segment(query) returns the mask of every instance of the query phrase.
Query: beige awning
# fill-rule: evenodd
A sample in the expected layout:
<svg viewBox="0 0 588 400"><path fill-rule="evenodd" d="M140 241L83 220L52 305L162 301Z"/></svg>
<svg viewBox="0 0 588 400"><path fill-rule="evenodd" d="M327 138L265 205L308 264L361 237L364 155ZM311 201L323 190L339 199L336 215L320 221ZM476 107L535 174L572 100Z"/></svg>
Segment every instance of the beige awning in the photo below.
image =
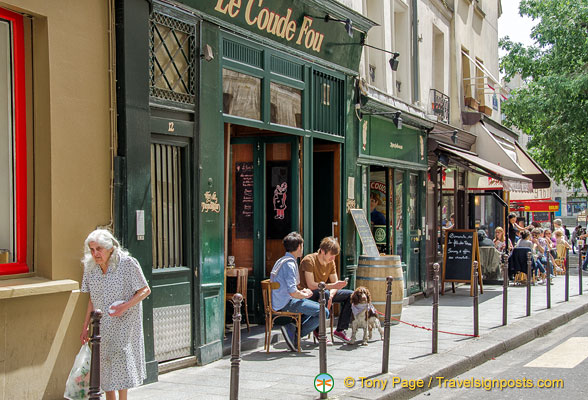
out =
<svg viewBox="0 0 588 400"><path fill-rule="evenodd" d="M451 157L455 157L463 163L467 164L474 172L500 181L501 186L496 185L497 189L501 187L510 191L519 191L528 192L532 191L532 180L522 175L486 160L479 157L474 153L469 152L443 143L438 143L438 150L447 154Z"/></svg>
<svg viewBox="0 0 588 400"><path fill-rule="evenodd" d="M504 133L498 128L489 123L485 124L483 122L479 125L482 127L482 131L478 136L476 144L476 149L479 156L484 159L491 160L500 166L531 179L533 183L533 189L545 189L551 187L551 182L549 177L542 169L520 145L514 141L507 140Z"/></svg>

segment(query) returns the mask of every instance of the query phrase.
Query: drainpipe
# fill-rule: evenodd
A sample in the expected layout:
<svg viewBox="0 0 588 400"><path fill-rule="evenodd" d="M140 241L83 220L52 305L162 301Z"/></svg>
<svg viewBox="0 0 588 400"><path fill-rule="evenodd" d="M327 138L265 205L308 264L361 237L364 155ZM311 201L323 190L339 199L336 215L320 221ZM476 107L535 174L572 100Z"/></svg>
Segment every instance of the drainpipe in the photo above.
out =
<svg viewBox="0 0 588 400"><path fill-rule="evenodd" d="M418 36L418 19L417 0L412 0L412 34L413 38L412 42L413 46L413 60L412 64L413 70L413 80L412 78L413 86L413 104L420 100L419 77L419 53L418 49L419 45Z"/></svg>

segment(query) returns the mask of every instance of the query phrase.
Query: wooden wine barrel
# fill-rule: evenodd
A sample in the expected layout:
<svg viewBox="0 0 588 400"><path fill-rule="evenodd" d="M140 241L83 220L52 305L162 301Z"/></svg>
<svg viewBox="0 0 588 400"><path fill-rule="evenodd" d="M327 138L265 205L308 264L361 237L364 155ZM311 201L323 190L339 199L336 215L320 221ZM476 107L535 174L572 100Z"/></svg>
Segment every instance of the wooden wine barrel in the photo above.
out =
<svg viewBox="0 0 588 400"><path fill-rule="evenodd" d="M397 324L401 316L403 300L404 286L404 282L400 256L396 255L367 256L361 255L359 259L356 276L356 288L360 286L364 286L370 291L373 304L382 315L379 315L383 320L386 306L386 277L390 275L393 279L392 283L391 304L391 324Z"/></svg>

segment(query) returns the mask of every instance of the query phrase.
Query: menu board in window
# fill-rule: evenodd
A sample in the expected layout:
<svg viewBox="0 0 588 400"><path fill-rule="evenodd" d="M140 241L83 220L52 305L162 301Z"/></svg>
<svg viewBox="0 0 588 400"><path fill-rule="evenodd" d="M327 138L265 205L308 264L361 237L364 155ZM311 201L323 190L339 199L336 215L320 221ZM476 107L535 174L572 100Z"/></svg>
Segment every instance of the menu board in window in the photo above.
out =
<svg viewBox="0 0 588 400"><path fill-rule="evenodd" d="M474 265L474 261L478 261L478 283L483 294L482 279L477 232L474 230L454 229L445 231L445 238L441 292L444 293L445 282L454 282L469 283L471 287L470 293L473 294L474 275L473 271Z"/></svg>
<svg viewBox="0 0 588 400"><path fill-rule="evenodd" d="M248 239L253 237L253 184L254 180L253 171L253 162L237 162L235 167L236 171L236 238L241 239Z"/></svg>
<svg viewBox="0 0 588 400"><path fill-rule="evenodd" d="M351 214L361 241L364 251L365 255L374 257L380 255L373 236L371 230L369 223L367 221L364 209L350 209Z"/></svg>
<svg viewBox="0 0 588 400"><path fill-rule="evenodd" d="M282 239L292 231L292 191L290 175L290 161L272 161L267 163L267 173L266 180L267 184L266 191L267 200L266 215L267 239Z"/></svg>

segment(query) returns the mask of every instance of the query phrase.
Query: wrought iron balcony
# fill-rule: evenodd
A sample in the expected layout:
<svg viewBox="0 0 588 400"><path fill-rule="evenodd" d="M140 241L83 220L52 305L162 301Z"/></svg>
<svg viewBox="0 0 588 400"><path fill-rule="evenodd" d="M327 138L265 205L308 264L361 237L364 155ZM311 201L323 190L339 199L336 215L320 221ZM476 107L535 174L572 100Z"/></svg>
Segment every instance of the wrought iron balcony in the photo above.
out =
<svg viewBox="0 0 588 400"><path fill-rule="evenodd" d="M430 108L431 113L438 116L441 121L448 123L449 121L450 104L450 100L448 96L439 91L435 89L430 89L430 98L431 110Z"/></svg>

